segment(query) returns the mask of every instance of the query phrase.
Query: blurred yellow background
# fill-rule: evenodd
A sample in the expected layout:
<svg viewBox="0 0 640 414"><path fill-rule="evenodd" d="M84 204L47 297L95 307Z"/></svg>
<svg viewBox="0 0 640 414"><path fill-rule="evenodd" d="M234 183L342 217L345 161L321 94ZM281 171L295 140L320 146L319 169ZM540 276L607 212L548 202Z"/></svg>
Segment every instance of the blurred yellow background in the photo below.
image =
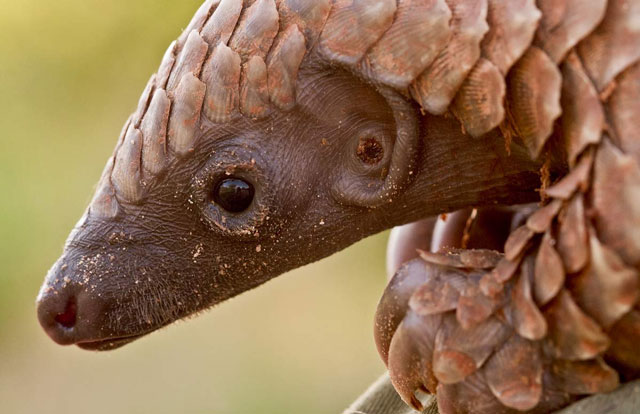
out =
<svg viewBox="0 0 640 414"><path fill-rule="evenodd" d="M46 271L60 253L65 238L87 204L103 166L111 152L123 122L132 111L149 76L155 71L167 44L177 36L200 4L200 0L60 0L53 2L38 0L0 1L0 412L5 413L309 413L338 413L384 370L373 344L372 322L376 304L384 286L384 235L373 237L331 258L283 276L186 323L182 322L111 353L93 353L54 345L39 328L34 310L34 300Z"/></svg>

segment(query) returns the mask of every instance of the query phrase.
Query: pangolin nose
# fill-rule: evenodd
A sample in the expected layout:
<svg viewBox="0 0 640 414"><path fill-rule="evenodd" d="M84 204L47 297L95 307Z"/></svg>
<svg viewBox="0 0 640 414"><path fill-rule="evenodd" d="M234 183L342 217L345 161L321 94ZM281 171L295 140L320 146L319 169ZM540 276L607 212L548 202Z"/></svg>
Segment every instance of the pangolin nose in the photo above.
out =
<svg viewBox="0 0 640 414"><path fill-rule="evenodd" d="M37 304L37 311L40 324L48 335L57 343L63 345L75 344L77 337L78 302L77 295L70 289L63 289L63 290L41 296Z"/></svg>

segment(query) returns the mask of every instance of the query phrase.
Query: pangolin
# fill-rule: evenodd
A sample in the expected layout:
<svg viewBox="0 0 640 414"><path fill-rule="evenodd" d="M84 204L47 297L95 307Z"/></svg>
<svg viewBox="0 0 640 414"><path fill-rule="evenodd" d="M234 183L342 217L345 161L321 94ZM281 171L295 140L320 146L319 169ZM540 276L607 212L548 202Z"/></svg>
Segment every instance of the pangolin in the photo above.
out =
<svg viewBox="0 0 640 414"><path fill-rule="evenodd" d="M507 209L510 226L487 226L481 250L468 248L469 237L458 249L426 249L399 269L380 300L375 326L376 343L397 390L406 402L420 410L416 390L435 392L441 413L541 413L553 411L585 395L613 390L621 381L638 377L640 227L640 0L207 0L178 39L171 44L124 127L87 210L69 236L62 255L49 272L38 298L38 317L44 329L56 342L94 350L110 350L261 284L286 271L330 255L364 237L398 225L465 208L537 202L534 207ZM465 234L483 212L481 208L466 217ZM506 243L495 244L505 230Z"/></svg>

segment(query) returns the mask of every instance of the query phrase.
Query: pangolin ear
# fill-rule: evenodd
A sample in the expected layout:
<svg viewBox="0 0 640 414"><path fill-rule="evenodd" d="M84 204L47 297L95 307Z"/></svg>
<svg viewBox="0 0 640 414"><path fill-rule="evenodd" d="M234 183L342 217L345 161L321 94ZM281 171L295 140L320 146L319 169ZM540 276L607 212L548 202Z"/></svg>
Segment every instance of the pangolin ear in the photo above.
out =
<svg viewBox="0 0 640 414"><path fill-rule="evenodd" d="M334 197L343 204L369 208L374 208L392 201L399 192L408 184L415 172L420 146L419 117L417 109L404 96L389 88L381 87L377 90L385 99L389 109L393 114L394 126L390 128L372 126L361 130L347 145L347 160L333 188Z"/></svg>

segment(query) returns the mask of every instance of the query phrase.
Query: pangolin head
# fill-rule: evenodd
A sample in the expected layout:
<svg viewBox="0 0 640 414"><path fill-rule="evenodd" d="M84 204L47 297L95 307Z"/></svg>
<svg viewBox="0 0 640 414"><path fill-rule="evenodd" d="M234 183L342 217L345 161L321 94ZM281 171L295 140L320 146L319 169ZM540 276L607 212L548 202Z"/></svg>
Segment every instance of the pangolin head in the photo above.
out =
<svg viewBox="0 0 640 414"><path fill-rule="evenodd" d="M208 1L201 7L181 37L169 47L156 74L150 80L133 115L129 118L100 180L93 200L67 240L62 256L50 270L37 300L41 325L56 342L96 350L113 349L172 322L195 313L256 286L288 270L325 257L366 236L419 217L486 201L520 202L535 198L536 168L521 147L513 146L511 158L506 156L503 143L495 131L481 140L470 140L454 117L442 116L472 65L460 73L445 72L447 87L438 89L430 79L442 71L432 68L452 35L451 12L444 1L424 2L401 11L393 1L237 0ZM430 32L428 43L411 31L401 31L417 16L430 16L420 29ZM410 47L400 51L392 45L402 35ZM421 116L418 102L432 113ZM486 27L478 23L478 43Z"/></svg>

